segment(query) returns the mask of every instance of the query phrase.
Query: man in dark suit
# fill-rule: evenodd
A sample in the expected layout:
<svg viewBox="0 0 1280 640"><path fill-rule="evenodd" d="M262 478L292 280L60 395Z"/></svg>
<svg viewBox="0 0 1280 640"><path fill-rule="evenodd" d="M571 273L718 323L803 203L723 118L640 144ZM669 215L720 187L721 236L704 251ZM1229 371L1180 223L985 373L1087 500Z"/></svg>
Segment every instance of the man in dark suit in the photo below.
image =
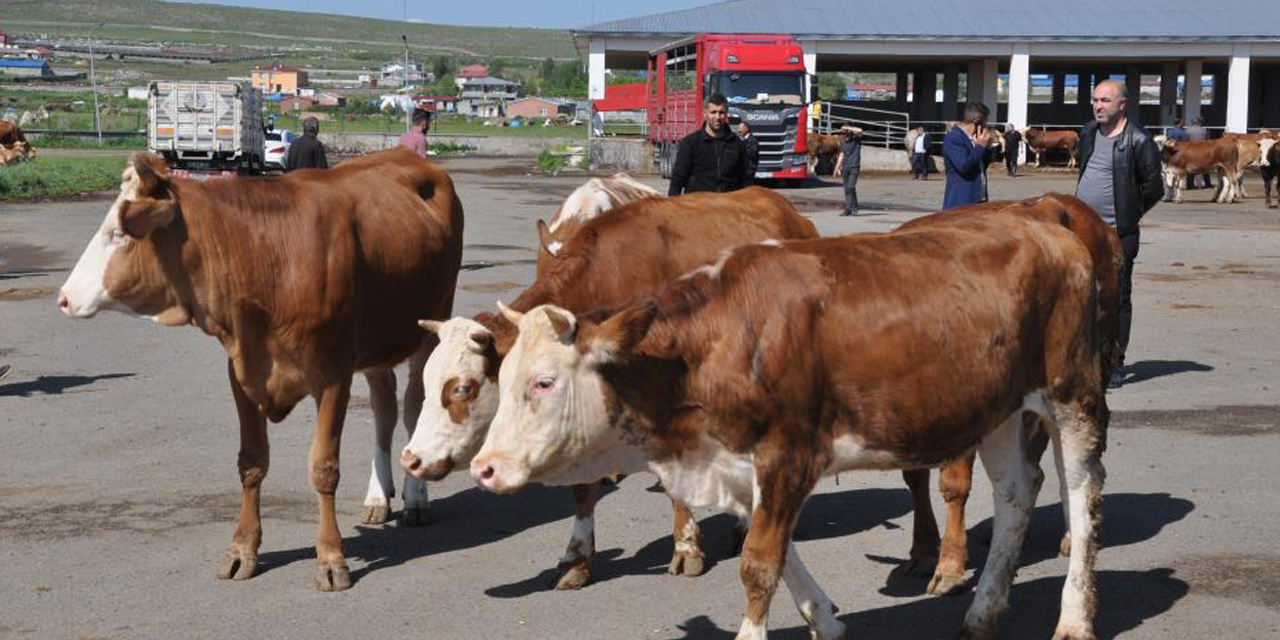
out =
<svg viewBox="0 0 1280 640"><path fill-rule="evenodd" d="M943 206L943 210L982 202L986 189L986 170L992 139L986 125L989 109L985 104L970 101L965 108L964 121L946 133L943 144L943 157L946 174L946 181Z"/></svg>
<svg viewBox="0 0 1280 640"><path fill-rule="evenodd" d="M290 147L286 162L286 172L304 168L316 168L325 169L329 168L323 144L317 138L319 126L318 121L314 116L303 119L303 135L295 140Z"/></svg>

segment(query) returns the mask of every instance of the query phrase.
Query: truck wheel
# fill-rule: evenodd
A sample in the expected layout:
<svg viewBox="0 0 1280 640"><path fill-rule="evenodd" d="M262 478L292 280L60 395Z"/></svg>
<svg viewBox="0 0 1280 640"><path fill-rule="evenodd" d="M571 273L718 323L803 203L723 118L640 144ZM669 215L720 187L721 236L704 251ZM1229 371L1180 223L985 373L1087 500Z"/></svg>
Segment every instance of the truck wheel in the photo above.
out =
<svg viewBox="0 0 1280 640"><path fill-rule="evenodd" d="M659 145L659 170L660 176L664 179L670 179L671 170L668 153L668 144L664 142Z"/></svg>

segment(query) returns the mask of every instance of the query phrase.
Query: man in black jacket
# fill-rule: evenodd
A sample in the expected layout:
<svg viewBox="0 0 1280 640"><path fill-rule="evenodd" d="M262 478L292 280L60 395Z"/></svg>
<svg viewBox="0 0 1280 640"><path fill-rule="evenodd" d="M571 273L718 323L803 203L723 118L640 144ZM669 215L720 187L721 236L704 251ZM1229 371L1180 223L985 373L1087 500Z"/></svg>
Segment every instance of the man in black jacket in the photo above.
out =
<svg viewBox="0 0 1280 640"><path fill-rule="evenodd" d="M328 165L323 144L317 139L319 124L315 117L309 117L302 120L303 135L295 140L290 147L286 162L286 172L304 168L316 168L327 169Z"/></svg>
<svg viewBox="0 0 1280 640"><path fill-rule="evenodd" d="M746 175L744 181L744 186L751 184L754 180L755 174L757 170L759 161L759 141L756 137L752 135L749 124L745 120L738 123L737 133L743 144L747 158L747 166Z"/></svg>
<svg viewBox="0 0 1280 640"><path fill-rule="evenodd" d="M1125 112L1128 97L1125 83L1106 79L1094 88L1091 104L1096 120L1083 126L1079 141L1080 175L1076 194L1118 231L1125 257L1120 279L1119 342L1110 382L1112 388L1120 387L1123 377L1121 372L1129 339L1132 316L1131 294L1133 266L1139 247L1139 221L1163 196L1160 152L1152 137L1138 124L1127 119Z"/></svg>
<svg viewBox="0 0 1280 640"><path fill-rule="evenodd" d="M740 139L727 126L727 100L723 95L715 94L707 99L704 105L704 126L683 138L678 147L668 191L669 196L698 191L727 192L742 188L746 182L748 167L747 153Z"/></svg>

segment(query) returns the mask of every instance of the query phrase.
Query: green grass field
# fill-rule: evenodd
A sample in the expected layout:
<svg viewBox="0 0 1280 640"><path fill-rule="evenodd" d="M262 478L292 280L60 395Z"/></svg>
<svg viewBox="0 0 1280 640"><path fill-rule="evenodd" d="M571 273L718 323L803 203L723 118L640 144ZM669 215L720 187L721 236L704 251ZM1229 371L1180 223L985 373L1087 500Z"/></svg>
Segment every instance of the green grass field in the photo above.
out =
<svg viewBox="0 0 1280 640"><path fill-rule="evenodd" d="M0 200L20 199L75 194L117 188L120 183L120 177L127 159L123 157L37 157L34 161L0 167Z"/></svg>
<svg viewBox="0 0 1280 640"><path fill-rule="evenodd" d="M64 36L81 35L100 20L109 23L96 33L103 40L166 42L170 44L218 44L232 46L261 46L310 48L320 51L358 46L386 51L400 51L400 34L407 35L411 46L417 51L479 57L495 56L541 59L547 57L570 59L578 56L566 31L543 29L448 26L313 13L305 13L205 4L171 3L148 0L7 0L3 3L4 27L10 34L23 37L41 34Z"/></svg>

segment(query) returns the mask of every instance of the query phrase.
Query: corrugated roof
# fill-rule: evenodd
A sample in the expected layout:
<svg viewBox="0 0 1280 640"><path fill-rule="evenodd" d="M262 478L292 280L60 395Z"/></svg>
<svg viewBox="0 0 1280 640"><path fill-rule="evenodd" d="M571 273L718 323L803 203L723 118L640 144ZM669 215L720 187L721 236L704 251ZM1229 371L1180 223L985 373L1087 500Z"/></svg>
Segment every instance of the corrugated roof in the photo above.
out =
<svg viewBox="0 0 1280 640"><path fill-rule="evenodd" d="M787 33L805 39L826 39L1105 40L1196 41L1245 40L1280 41L1280 0L1225 0L1216 4L1199 0L969 0L959 3L948 0L732 0L695 8L594 24L574 31L575 35L592 33L637 35L642 34L743 33Z"/></svg>

